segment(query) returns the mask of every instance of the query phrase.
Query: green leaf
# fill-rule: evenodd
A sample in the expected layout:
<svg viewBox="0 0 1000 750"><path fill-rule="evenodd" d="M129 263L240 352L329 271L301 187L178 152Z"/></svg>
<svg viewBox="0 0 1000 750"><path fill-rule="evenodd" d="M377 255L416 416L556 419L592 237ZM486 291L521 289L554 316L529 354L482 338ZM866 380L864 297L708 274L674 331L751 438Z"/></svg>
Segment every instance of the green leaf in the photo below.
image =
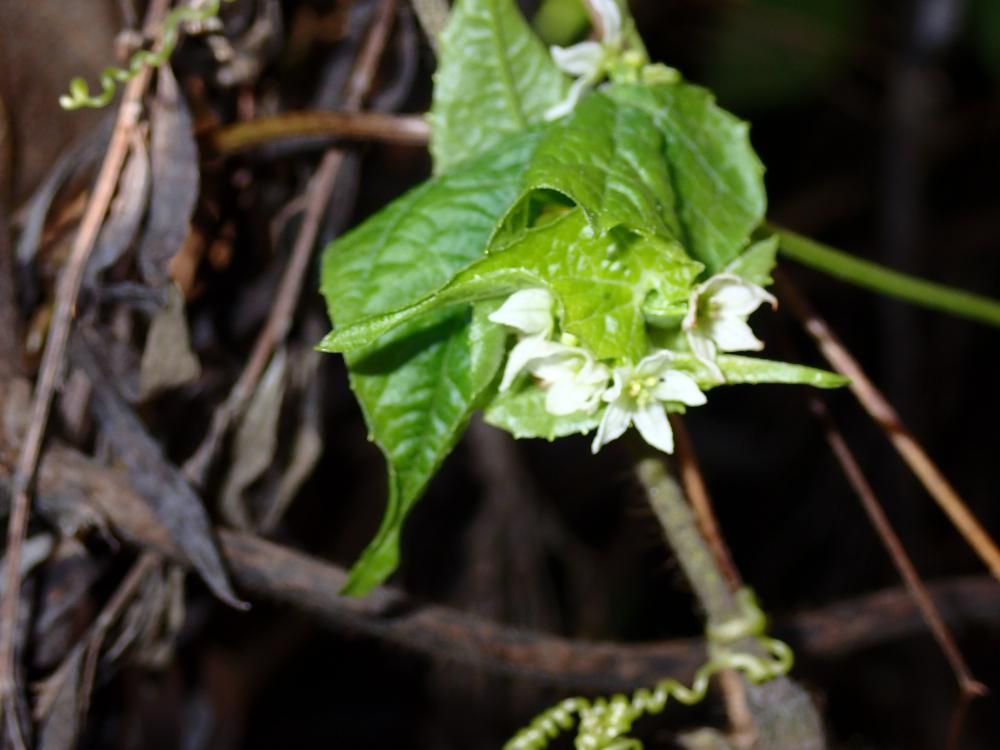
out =
<svg viewBox="0 0 1000 750"><path fill-rule="evenodd" d="M748 125L716 105L712 93L702 88L686 84L669 84L646 86L621 84L608 89L608 95L622 103L637 107L648 113L664 138L676 202L674 207L680 223L682 244L690 255L704 264L709 275L717 273L739 254L747 244L753 230L762 222L766 209L766 196L763 183L763 167L750 145Z"/></svg>
<svg viewBox="0 0 1000 750"><path fill-rule="evenodd" d="M592 226L600 233L621 225L641 234L657 234L664 238L681 239L681 227L674 209L676 200L671 183L671 171L667 163L665 139L647 112L618 102L601 93L595 93L582 100L570 115L547 128L536 149L524 178L524 200L537 190L553 190L566 196L583 210Z"/></svg>
<svg viewBox="0 0 1000 750"><path fill-rule="evenodd" d="M425 319L399 329L377 352L361 357L348 357L351 381L372 436L386 456L389 468L387 508L378 531L353 567L342 593L362 596L384 581L398 566L400 534L407 515L464 430L473 411L481 405L482 398L503 361L505 336L500 328L479 318L470 321L470 310L435 316L431 324Z"/></svg>
<svg viewBox="0 0 1000 750"><path fill-rule="evenodd" d="M507 136L542 121L546 111L564 97L568 80L555 65L548 50L532 31L512 0L458 0L442 35L430 119L432 130L430 147L437 173L444 172L459 162L482 153L500 143Z"/></svg>
<svg viewBox="0 0 1000 750"><path fill-rule="evenodd" d="M778 236L774 235L754 244L726 266L725 271L740 277L753 284L763 287L769 287L774 281L770 275L775 266L779 242Z"/></svg>
<svg viewBox="0 0 1000 750"><path fill-rule="evenodd" d="M680 353L675 356L674 366L691 374L703 390L723 385L772 383L779 384L800 384L826 389L838 388L848 384L849 380L841 375L823 370L795 364L737 355L719 355L716 361L726 378L726 383L721 383L714 379L710 371L691 354Z"/></svg>
<svg viewBox="0 0 1000 750"><path fill-rule="evenodd" d="M414 322L348 359L352 387L360 403L371 437L385 454L389 467L389 495L383 527L352 570L345 592L361 595L386 578L397 565L399 533L404 519L459 436L502 360L505 337L497 326L471 320L468 310L449 311ZM324 252L322 289L332 318L338 324L349 323L417 299L441 285L480 255L499 217L516 198L518 181L538 135L528 132L509 141L502 149L416 188L331 245Z"/></svg>
<svg viewBox="0 0 1000 750"><path fill-rule="evenodd" d="M499 394L486 408L484 416L487 422L507 431L517 438L544 438L551 441L557 438L573 434L585 434L596 428L600 421L602 413L598 410L591 414L581 412L564 416L555 416L546 411L544 404L546 394L544 390L535 386L529 378L523 378L520 386Z"/></svg>
<svg viewBox="0 0 1000 750"><path fill-rule="evenodd" d="M547 225L529 230L506 249L487 255L456 275L450 283L417 303L387 314L374 316L350 326L335 329L319 346L326 351L349 351L364 348L395 327L445 307L504 296L522 288L547 287L559 301L563 331L573 334L598 359L631 359L637 362L647 351L647 337L642 309L644 301L654 293L668 303L685 299L702 266L690 260L679 246L656 237L643 237L619 230L596 236L579 209L572 209Z"/></svg>

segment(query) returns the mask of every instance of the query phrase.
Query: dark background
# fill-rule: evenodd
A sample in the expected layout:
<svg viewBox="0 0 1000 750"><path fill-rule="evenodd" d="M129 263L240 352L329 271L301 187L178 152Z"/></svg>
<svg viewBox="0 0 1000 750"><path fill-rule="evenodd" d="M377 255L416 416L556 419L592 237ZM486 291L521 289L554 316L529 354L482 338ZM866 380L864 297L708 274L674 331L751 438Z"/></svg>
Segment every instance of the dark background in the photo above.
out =
<svg viewBox="0 0 1000 750"><path fill-rule="evenodd" d="M634 15L652 55L716 91L722 104L752 122L752 140L766 166L771 220L892 267L996 297L1000 285L1000 4L992 0L632 0ZM418 656L374 637L332 630L287 607L257 603L248 615L226 610L193 582L175 656L156 670L127 666L108 671L99 684L82 746L93 748L495 748L539 710L569 693L536 680ZM510 443L478 425L451 456L406 527L402 567L393 582L417 598L446 604L515 626L577 638L622 641L670 639L700 632L694 603L631 476L629 452L617 443L591 458L587 439ZM687 420L727 540L742 574L777 621L899 583L898 576L825 443L802 389L764 386L721 389ZM996 486L999 331L887 300L787 263L787 270L842 338L994 537L1000 536ZM187 457L245 357L267 308L291 234L270 247L267 222L298 192L317 159L315 146L203 163L199 222L230 228L237 260L200 271L201 288L188 304L195 345L206 369L201 382L154 403L142 414L175 461ZM910 632L846 654L802 656L794 675L818 700L834 748L943 748L958 693L946 663L926 630ZM97 2L66 36L72 49L39 61L38 45L14 40L46 37L74 3L51 7L0 1L6 104L18 157L8 209L22 205L65 142L96 119L48 110L70 76L108 59L121 8ZM275 536L283 542L347 566L367 542L381 514L385 486L381 457L370 443L338 357L324 357L320 369L324 454ZM318 106L346 33L335 31L348 2L282 2L284 33L262 54L263 70L242 92L198 86L210 63L200 41L187 41L174 60L202 121L233 119L243 96L278 110ZM925 580L983 573L982 566L847 391L823 395ZM428 175L429 159L420 148L370 145L356 151L362 157L351 225ZM771 356L823 366L822 360L787 309L755 318ZM957 626L956 635L976 677L1000 687L1000 624ZM673 706L659 719L640 725L647 747L670 747L672 731L704 722L725 724L720 701L693 711ZM997 697L975 701L967 719L962 748L1000 748ZM415 72L397 109L421 113L428 108L433 55L421 39ZM322 335L322 306L311 278L293 337L304 345ZM119 571L122 554L91 548ZM509 483L490 482L498 463ZM107 596L114 574L93 595Z"/></svg>

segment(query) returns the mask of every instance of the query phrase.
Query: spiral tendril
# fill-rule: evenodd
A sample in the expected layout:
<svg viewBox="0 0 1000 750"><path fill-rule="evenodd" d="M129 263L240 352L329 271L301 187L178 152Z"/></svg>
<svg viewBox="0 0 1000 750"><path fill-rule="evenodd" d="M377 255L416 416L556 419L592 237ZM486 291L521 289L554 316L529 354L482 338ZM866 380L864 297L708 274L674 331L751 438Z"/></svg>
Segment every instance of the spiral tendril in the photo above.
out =
<svg viewBox="0 0 1000 750"><path fill-rule="evenodd" d="M69 93L59 97L59 105L66 110L74 110L82 108L102 108L110 103L119 83L124 83L134 78L146 67L158 68L169 59L178 44L181 24L204 24L217 16L222 2L231 2L235 0L205 0L204 3L179 6L166 16L161 27L159 46L154 50L140 50L133 54L126 67L107 67L101 73L99 78L101 89L97 94L91 95L87 82L82 78L74 78L69 85Z"/></svg>
<svg viewBox="0 0 1000 750"><path fill-rule="evenodd" d="M560 734L571 729L577 716L579 722L575 745L576 750L642 750L642 742L627 736L636 720L647 714L661 714L670 698L689 707L706 698L711 677L718 672L729 669L743 672L750 681L756 684L785 675L791 670L794 659L793 652L787 644L766 635L767 620L750 589L745 588L736 593L741 610L740 616L707 630L709 645L709 660L697 670L690 688L672 678L663 679L652 689L640 688L629 697L623 694L591 700L579 697L565 699L541 714L505 744L504 750L544 750ZM729 646L745 638L753 638L764 650L765 656L734 650Z"/></svg>

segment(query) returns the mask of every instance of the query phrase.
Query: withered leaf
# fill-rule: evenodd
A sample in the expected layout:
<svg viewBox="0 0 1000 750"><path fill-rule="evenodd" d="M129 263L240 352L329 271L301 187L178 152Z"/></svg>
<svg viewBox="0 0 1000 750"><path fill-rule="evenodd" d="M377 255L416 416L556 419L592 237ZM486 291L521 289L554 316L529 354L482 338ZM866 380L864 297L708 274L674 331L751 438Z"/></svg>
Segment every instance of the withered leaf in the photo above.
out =
<svg viewBox="0 0 1000 750"><path fill-rule="evenodd" d="M152 183L149 216L139 251L139 266L143 279L155 286L163 285L169 277L169 262L181 247L188 233L199 190L199 175L197 147L194 136L192 119L180 88L168 65L163 66L158 74L157 93L151 112L151 149Z"/></svg>
<svg viewBox="0 0 1000 750"><path fill-rule="evenodd" d="M72 344L71 355L73 362L87 373L93 384L92 412L106 439L117 463L124 468L135 491L148 503L170 533L174 541L216 595L234 607L242 608L246 606L235 594L230 584L211 530L210 520L200 500L177 468L166 460L161 449L129 406L121 397L99 361L100 342L94 332L82 329Z"/></svg>
<svg viewBox="0 0 1000 750"><path fill-rule="evenodd" d="M168 286L167 305L157 313L152 321L141 360L140 373L139 400L145 400L160 391L181 386L196 380L201 372L200 363L191 348L183 295L175 285Z"/></svg>
<svg viewBox="0 0 1000 750"><path fill-rule="evenodd" d="M131 140L129 156L123 169L117 193L88 262L86 273L86 284L92 285L100 273L114 265L133 241L139 228L147 206L150 182L150 166L148 152L141 135L135 132Z"/></svg>
<svg viewBox="0 0 1000 750"><path fill-rule="evenodd" d="M287 382L286 374L287 356L285 349L281 348L275 354L256 390L236 433L231 467L222 490L222 510L226 520L241 528L251 528L250 516L242 501L244 490L266 470L273 462L277 445L278 423Z"/></svg>

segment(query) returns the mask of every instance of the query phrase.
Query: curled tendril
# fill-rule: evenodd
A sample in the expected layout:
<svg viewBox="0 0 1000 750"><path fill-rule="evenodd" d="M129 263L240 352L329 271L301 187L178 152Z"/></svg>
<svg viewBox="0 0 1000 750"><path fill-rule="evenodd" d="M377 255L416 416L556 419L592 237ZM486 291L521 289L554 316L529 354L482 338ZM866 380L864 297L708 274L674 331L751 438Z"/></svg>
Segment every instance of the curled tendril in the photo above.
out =
<svg viewBox="0 0 1000 750"><path fill-rule="evenodd" d="M217 16L222 2L231 2L235 0L207 0L198 4L180 6L169 13L162 24L159 43L155 51L139 50L130 58L127 67L107 67L100 73L101 92L91 95L87 82L82 78L74 78L69 85L69 93L59 97L59 105L66 110L85 108L102 108L111 102L119 83L124 83L135 77L145 67L159 68L170 58L177 44L182 24L204 24Z"/></svg>
<svg viewBox="0 0 1000 750"><path fill-rule="evenodd" d="M642 750L641 741L627 736L634 722L644 715L661 713L670 698L685 705L694 705L706 697L711 676L726 669L742 671L750 681L756 684L787 674L792 668L794 657L789 645L765 635L767 621L751 589L743 589L736 594L741 610L740 616L707 630L709 645L709 659L696 673L690 688L671 678L664 679L652 689L642 688L633 693L631 697L621 694L591 701L584 698L568 698L543 712L504 746L504 750L544 750L559 734L572 728L575 718L580 720L575 744L576 750ZM764 650L765 656L734 650L730 646L746 638L753 638Z"/></svg>

